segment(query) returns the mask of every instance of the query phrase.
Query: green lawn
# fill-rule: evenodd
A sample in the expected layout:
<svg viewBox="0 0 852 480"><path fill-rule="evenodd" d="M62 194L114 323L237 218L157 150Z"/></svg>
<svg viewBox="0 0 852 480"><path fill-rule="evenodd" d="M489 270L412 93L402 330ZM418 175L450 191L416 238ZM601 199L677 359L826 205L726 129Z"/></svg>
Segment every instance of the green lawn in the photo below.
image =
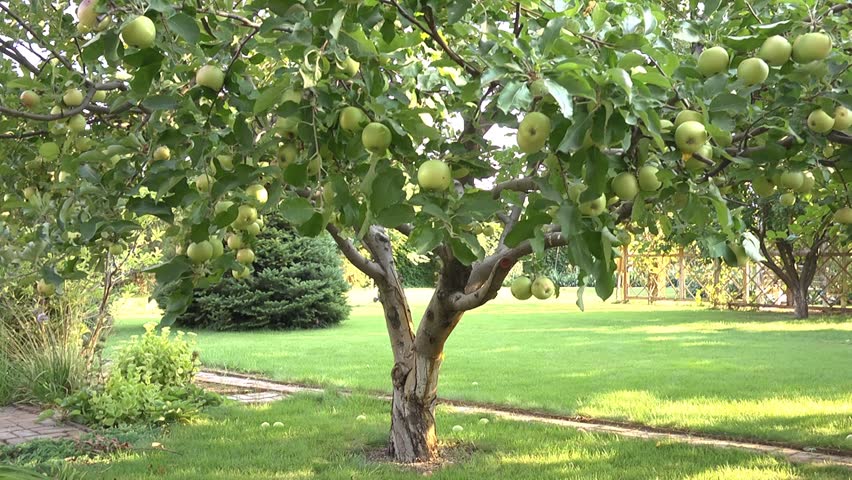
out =
<svg viewBox="0 0 852 480"><path fill-rule="evenodd" d="M558 412L631 421L746 438L782 441L798 445L841 448L852 451L852 440L845 439L852 431L852 323L849 318L800 322L779 314L759 314L654 306L638 302L626 306L591 303L584 314L572 304L573 298L549 302L516 302L502 295L496 302L467 315L448 341L439 392L444 397L488 402ZM275 379L368 390L388 390L391 357L379 306L370 302L368 292L357 296L352 318L337 328L308 332L200 333L198 339L203 361L208 365L261 373ZM118 322L113 344L140 330L142 322L151 320L153 314L128 305ZM423 292L415 292L414 315L421 313L425 304Z"/></svg>
<svg viewBox="0 0 852 480"><path fill-rule="evenodd" d="M190 425L177 426L161 440L162 448L139 450L112 458L108 462L81 468L87 478L200 480L265 479L422 479L422 474L367 460L365 453L382 447L386 441L389 416L385 402L358 397L344 398L330 394L322 396L298 396L267 406L250 407L228 406L213 409L208 416ZM577 479L687 479L691 480L830 479L848 479L848 470L813 466L794 466L779 458L733 450L689 446L684 444L625 439L610 435L584 433L571 429L495 419L484 425L479 423L479 417L441 411L440 436L450 442L461 442L475 449L470 458L434 472L432 479L495 479L510 478L514 480ZM260 428L261 422L283 421L284 427ZM455 423L464 426L463 433L450 432ZM356 416L367 415L367 421L357 421Z"/></svg>

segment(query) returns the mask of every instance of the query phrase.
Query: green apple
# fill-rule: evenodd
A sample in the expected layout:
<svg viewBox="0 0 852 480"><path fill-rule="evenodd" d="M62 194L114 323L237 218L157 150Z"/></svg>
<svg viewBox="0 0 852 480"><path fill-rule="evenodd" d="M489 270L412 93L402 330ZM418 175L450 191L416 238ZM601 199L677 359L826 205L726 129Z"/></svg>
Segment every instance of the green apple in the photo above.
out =
<svg viewBox="0 0 852 480"><path fill-rule="evenodd" d="M834 123L832 129L840 131L844 131L848 129L852 124L852 113L844 106L839 106L835 108L834 119Z"/></svg>
<svg viewBox="0 0 852 480"><path fill-rule="evenodd" d="M121 31L121 38L126 44L132 46L142 49L151 47L154 43L156 36L156 29L152 20L144 16L138 16L125 25Z"/></svg>
<svg viewBox="0 0 852 480"><path fill-rule="evenodd" d="M788 207L793 206L796 202L796 197L795 193L790 192L786 192L779 196L779 203L784 206Z"/></svg>
<svg viewBox="0 0 852 480"><path fill-rule="evenodd" d="M45 297L49 297L54 295L56 290L54 285L49 283L44 280L38 280L36 287L39 294Z"/></svg>
<svg viewBox="0 0 852 480"><path fill-rule="evenodd" d="M512 294L516 299L523 300L528 300L532 295L532 291L531 289L533 281L527 276L521 276L514 279L511 285L510 289Z"/></svg>
<svg viewBox="0 0 852 480"><path fill-rule="evenodd" d="M452 184L451 168L445 163L439 160L426 160L418 169L417 177L418 183L422 189L433 190L447 190Z"/></svg>
<svg viewBox="0 0 852 480"><path fill-rule="evenodd" d="M782 66L790 59L792 52L792 46L788 40L782 36L778 35L774 35L766 39L763 43L758 53L758 57L764 60L769 66Z"/></svg>
<svg viewBox="0 0 852 480"><path fill-rule="evenodd" d="M743 60L737 68L737 76L745 85L750 86L762 83L767 79L769 72L769 67L763 59L754 57Z"/></svg>
<svg viewBox="0 0 852 480"><path fill-rule="evenodd" d="M253 251L249 248L243 248L238 250L236 256L236 260L240 263L245 265L253 263L255 259L255 255Z"/></svg>
<svg viewBox="0 0 852 480"><path fill-rule="evenodd" d="M236 224L236 228L244 228L250 224L255 222L258 218L258 214L257 209L250 205L241 205L238 210L238 216L234 223Z"/></svg>
<svg viewBox="0 0 852 480"><path fill-rule="evenodd" d="M580 203L578 209L582 215L589 216L598 216L604 212L607 204L607 200L605 195L601 194L599 197L592 200L586 202Z"/></svg>
<svg viewBox="0 0 852 480"><path fill-rule="evenodd" d="M352 132L360 130L364 123L368 122L368 119L366 115L360 108L352 106L347 106L342 109L339 116L339 123L341 128L346 131Z"/></svg>
<svg viewBox="0 0 852 480"><path fill-rule="evenodd" d="M118 256L123 254L125 250L125 246L119 243L114 243L109 246L108 251L111 255Z"/></svg>
<svg viewBox="0 0 852 480"><path fill-rule="evenodd" d="M39 153L44 159L49 161L54 160L59 157L61 151L59 145L54 142L45 142L39 146Z"/></svg>
<svg viewBox="0 0 852 480"><path fill-rule="evenodd" d="M362 142L365 148L370 152L376 154L382 154L386 152L390 145L392 140L391 130L380 122L371 122L362 130Z"/></svg>
<svg viewBox="0 0 852 480"><path fill-rule="evenodd" d="M169 159L171 155L169 148L165 146L161 146L156 148L153 154L153 160L158 161L164 161Z"/></svg>
<svg viewBox="0 0 852 480"><path fill-rule="evenodd" d="M247 268L243 266L241 269L237 270L232 270L232 277L238 280L246 279L250 277L250 270Z"/></svg>
<svg viewBox="0 0 852 480"><path fill-rule="evenodd" d="M637 178L632 174L628 172L622 172L613 178L611 185L613 190L618 197L626 201L630 201L635 198L639 191L639 186Z"/></svg>
<svg viewBox="0 0 852 480"><path fill-rule="evenodd" d="M226 171L232 171L234 167L233 159L232 155L223 154L216 157L222 169Z"/></svg>
<svg viewBox="0 0 852 480"><path fill-rule="evenodd" d="M103 102L105 101L107 96L107 92L104 90L97 90L93 96L93 101L96 102Z"/></svg>
<svg viewBox="0 0 852 480"><path fill-rule="evenodd" d="M224 253L224 248L223 244L222 239L216 236L210 236L209 241L212 246L213 251L212 254L212 258L215 259L221 257Z"/></svg>
<svg viewBox="0 0 852 480"><path fill-rule="evenodd" d="M766 177L761 176L752 180L752 187L757 195L761 197L767 197L773 195L775 191L775 185Z"/></svg>
<svg viewBox="0 0 852 480"><path fill-rule="evenodd" d="M279 148L278 155L279 161L283 161L282 165L286 167L288 165L295 161L298 157L298 150L293 144L289 143Z"/></svg>
<svg viewBox="0 0 852 480"><path fill-rule="evenodd" d="M801 186L794 189L797 193L801 193L805 194L810 193L813 189L815 185L816 181L814 176L812 172L808 171L802 172L803 178L803 182Z"/></svg>
<svg viewBox="0 0 852 480"><path fill-rule="evenodd" d="M213 65L205 65L198 70L195 78L197 84L211 89L219 92L224 84L225 74L221 69Z"/></svg>
<svg viewBox="0 0 852 480"><path fill-rule="evenodd" d="M804 182L804 174L800 171L787 171L782 173L779 179L780 185L785 188L795 190L801 188Z"/></svg>
<svg viewBox="0 0 852 480"><path fill-rule="evenodd" d="M523 153L529 154L538 152L544 147L551 131L551 121L547 116L539 112L529 112L519 124L517 136L517 142L520 149Z"/></svg>
<svg viewBox="0 0 852 480"><path fill-rule="evenodd" d="M814 32L804 34L797 37L792 46L792 58L798 63L808 63L817 60L825 59L830 53L832 46L832 42L829 36L823 33Z"/></svg>
<svg viewBox="0 0 852 480"><path fill-rule="evenodd" d="M63 103L70 107L75 107L79 106L83 103L84 97L82 91L76 88L72 88L67 90L63 96Z"/></svg>
<svg viewBox="0 0 852 480"><path fill-rule="evenodd" d="M38 190L34 187L29 186L23 189L22 193L24 197L26 200L30 200L35 197L38 193Z"/></svg>
<svg viewBox="0 0 852 480"><path fill-rule="evenodd" d="M495 234L495 230L493 226L490 224L485 224L482 228L482 234L487 237L491 237Z"/></svg>
<svg viewBox="0 0 852 480"><path fill-rule="evenodd" d="M32 90L26 90L21 93L20 97L20 101L23 106L27 108L34 108L38 106L40 102L40 96Z"/></svg>
<svg viewBox="0 0 852 480"><path fill-rule="evenodd" d="M729 56L727 52L724 48L717 46L705 50L700 54L697 63L697 68L702 75L707 76L711 76L727 70L729 60Z"/></svg>
<svg viewBox="0 0 852 480"><path fill-rule="evenodd" d="M266 188L262 185L258 184L254 184L246 188L245 193L248 198L254 203L261 206L266 204L268 200L268 192Z"/></svg>
<svg viewBox="0 0 852 480"><path fill-rule="evenodd" d="M214 179L207 174L203 174L196 177L195 182L196 189L200 192L209 192Z"/></svg>
<svg viewBox="0 0 852 480"><path fill-rule="evenodd" d="M638 182L641 190L646 191L655 191L662 187L662 182L657 178L658 168L654 166L647 165L640 168L638 172Z"/></svg>
<svg viewBox="0 0 852 480"><path fill-rule="evenodd" d="M256 236L260 234L262 229L262 225L257 221L250 224L245 227L245 231L248 235L252 236Z"/></svg>
<svg viewBox="0 0 852 480"><path fill-rule="evenodd" d="M243 248L244 244L241 236L237 234L230 234L227 239L227 245L229 249L236 250Z"/></svg>
<svg viewBox="0 0 852 480"><path fill-rule="evenodd" d="M807 119L807 124L810 129L818 133L828 133L834 126L835 120L822 109L818 109L810 113Z"/></svg>
<svg viewBox="0 0 852 480"><path fill-rule="evenodd" d="M536 298L544 300L551 297L555 292L555 285L548 277L540 276L533 281L531 287L531 292Z"/></svg>
<svg viewBox="0 0 852 480"><path fill-rule="evenodd" d="M340 62L340 68L347 78L351 78L358 74L360 67L360 63L348 56L344 61Z"/></svg>
<svg viewBox="0 0 852 480"><path fill-rule="evenodd" d="M544 79L540 78L535 80L531 83L529 87L530 91L534 97L543 97L549 94L549 91L547 87Z"/></svg>
<svg viewBox="0 0 852 480"><path fill-rule="evenodd" d="M318 175L322 168L322 156L318 153L312 157L308 163L307 168L307 174L311 176Z"/></svg>
<svg viewBox="0 0 852 480"><path fill-rule="evenodd" d="M196 243L194 242L189 245L186 251L187 257L195 264L201 264L211 259L213 255L213 245L207 240Z"/></svg>
<svg viewBox="0 0 852 480"><path fill-rule="evenodd" d="M677 128L675 134L675 142L679 150L685 154L691 154L697 152L706 142L708 138L708 134L703 124L692 120L681 123Z"/></svg>
<svg viewBox="0 0 852 480"><path fill-rule="evenodd" d="M79 24L90 29L94 29L98 24L98 15L96 9L98 0L82 0L77 10L77 16Z"/></svg>
<svg viewBox="0 0 852 480"><path fill-rule="evenodd" d="M661 119L663 120L660 120L660 127L661 133L670 133L674 128L674 124L670 121L665 119Z"/></svg>
<svg viewBox="0 0 852 480"><path fill-rule="evenodd" d="M704 119L702 115L698 112L691 110L683 110L675 117L674 128L676 129L682 124L688 121L692 121L697 122L703 124Z"/></svg>
<svg viewBox="0 0 852 480"><path fill-rule="evenodd" d="M841 208L836 211L833 217L834 221L837 223L845 225L852 225L852 208L847 206Z"/></svg>
<svg viewBox="0 0 852 480"><path fill-rule="evenodd" d="M70 131L76 133L80 133L84 131L86 127L87 123L85 117L80 114L76 114L68 119L67 124Z"/></svg>

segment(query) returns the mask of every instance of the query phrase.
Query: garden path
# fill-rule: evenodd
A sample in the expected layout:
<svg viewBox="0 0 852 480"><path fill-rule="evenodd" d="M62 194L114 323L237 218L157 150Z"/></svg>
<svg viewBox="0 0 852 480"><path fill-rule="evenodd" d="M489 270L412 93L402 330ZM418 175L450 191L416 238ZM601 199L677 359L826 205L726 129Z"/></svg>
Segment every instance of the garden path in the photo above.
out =
<svg viewBox="0 0 852 480"><path fill-rule="evenodd" d="M76 438L87 432L84 427L73 424L62 424L50 419L39 421L37 412L25 408L13 406L0 407L0 445L13 445L37 439L51 439Z"/></svg>
<svg viewBox="0 0 852 480"><path fill-rule="evenodd" d="M852 454L835 453L752 442L709 437L630 425L619 425L612 422L597 421L511 409L504 409L488 405L445 400L441 400L442 405L457 412L492 416L509 420L517 421L546 423L580 430L585 432L606 433L627 437L661 441L674 441L697 445L739 449L784 457L792 463L802 463L836 465L852 469ZM295 393L324 393L323 389L276 382L240 375L231 374L223 372L203 371L198 374L197 380L207 385L217 385L241 389L242 392L228 397L243 403L259 403L278 400ZM377 398L388 399L387 395L378 395Z"/></svg>

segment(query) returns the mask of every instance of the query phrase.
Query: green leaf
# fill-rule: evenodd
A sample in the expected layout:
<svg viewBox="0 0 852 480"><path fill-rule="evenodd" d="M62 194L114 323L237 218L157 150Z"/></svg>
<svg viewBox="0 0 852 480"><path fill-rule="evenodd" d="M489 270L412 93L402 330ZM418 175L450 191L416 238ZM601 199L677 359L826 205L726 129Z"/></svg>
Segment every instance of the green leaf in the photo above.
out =
<svg viewBox="0 0 852 480"><path fill-rule="evenodd" d="M256 115L267 111L277 105L281 100L286 86L280 85L273 85L264 89L255 101L253 112Z"/></svg>
<svg viewBox="0 0 852 480"><path fill-rule="evenodd" d="M142 103L143 106L152 110L173 110L177 108L178 104L178 100L176 97L168 95L153 95L146 98Z"/></svg>
<svg viewBox="0 0 852 480"><path fill-rule="evenodd" d="M424 254L432 250L440 244L443 238L442 232L434 228L427 224L422 224L415 227L408 239L408 243L420 254Z"/></svg>
<svg viewBox="0 0 852 480"><path fill-rule="evenodd" d="M358 28L352 31L344 31L344 35L340 41L354 51L355 56L362 57L374 57L378 56L378 51L373 41L367 38L362 29Z"/></svg>
<svg viewBox="0 0 852 480"><path fill-rule="evenodd" d="M570 95L567 89L558 83L548 79L545 79L544 83L548 91L556 101L564 118L571 118L573 115L573 103L570 97Z"/></svg>
<svg viewBox="0 0 852 480"><path fill-rule="evenodd" d="M151 215L169 223L173 223L174 219L171 207L164 203L149 197L133 197L128 200L127 204L127 208L138 216Z"/></svg>
<svg viewBox="0 0 852 480"><path fill-rule="evenodd" d="M516 246L523 241L533 237L535 229L540 225L540 223L527 219L516 222L515 224L506 236L505 241L506 246L511 248Z"/></svg>
<svg viewBox="0 0 852 480"><path fill-rule="evenodd" d="M194 18L184 13L178 13L168 18L167 22L170 29L186 40L188 43L192 45L197 43L200 37L200 30Z"/></svg>
<svg viewBox="0 0 852 480"><path fill-rule="evenodd" d="M378 213L375 218L376 222L383 226L391 228L410 222L414 219L415 215L414 209L410 205L402 204L398 204L387 207Z"/></svg>
<svg viewBox="0 0 852 480"><path fill-rule="evenodd" d="M512 81L502 91L497 100L497 107L505 113L507 113L512 110L516 109L524 111L528 110L532 102L533 97L528 87L526 82L518 81Z"/></svg>
<svg viewBox="0 0 852 480"><path fill-rule="evenodd" d="M468 215L477 220L485 220L491 218L500 208L500 202L492 197L494 196L488 191L480 191L476 192L467 193L462 197L460 206L456 211L456 215Z"/></svg>
<svg viewBox="0 0 852 480"><path fill-rule="evenodd" d="M608 76L611 81L623 89L627 95L628 101L632 100L632 93L633 83L628 72L621 68L613 68L608 71Z"/></svg>
<svg viewBox="0 0 852 480"><path fill-rule="evenodd" d="M307 199L301 198L290 198L281 203L281 213L287 221L297 225L300 225L308 221L316 212L313 206Z"/></svg>
<svg viewBox="0 0 852 480"><path fill-rule="evenodd" d="M477 260L477 256L463 240L455 237L450 239L450 245L455 258L459 260L464 265L469 265Z"/></svg>
<svg viewBox="0 0 852 480"><path fill-rule="evenodd" d="M748 100L740 96L729 93L721 93L712 100L709 107L710 112L725 112L733 114L744 114L747 110L748 104Z"/></svg>
<svg viewBox="0 0 852 480"><path fill-rule="evenodd" d="M337 11L328 30L333 39L337 40L344 19L346 14L346 9L344 8Z"/></svg>
<svg viewBox="0 0 852 480"><path fill-rule="evenodd" d="M464 15L470 9L472 4L472 0L456 0L452 2L450 2L447 8L448 14L448 23L451 25L461 20Z"/></svg>
<svg viewBox="0 0 852 480"><path fill-rule="evenodd" d="M142 272L149 273L154 273L156 279L159 284L166 284L178 280L185 273L191 271L191 265L188 258L182 255L181 256L177 256L167 262L143 269Z"/></svg>

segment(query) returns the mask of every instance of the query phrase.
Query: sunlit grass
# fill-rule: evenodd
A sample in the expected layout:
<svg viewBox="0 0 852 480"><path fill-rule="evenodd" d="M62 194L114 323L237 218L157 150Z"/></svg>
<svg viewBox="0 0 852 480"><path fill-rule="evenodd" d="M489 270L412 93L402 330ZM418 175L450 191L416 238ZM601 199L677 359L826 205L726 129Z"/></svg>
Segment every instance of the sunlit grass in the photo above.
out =
<svg viewBox="0 0 852 480"><path fill-rule="evenodd" d="M568 291L566 297L554 302L518 302L501 295L496 302L465 316L447 344L439 392L443 397L487 402L750 438L852 450L852 397L852 324L848 317L795 321L785 315L702 310L693 307L649 306L641 302L628 305L589 304L586 313L578 312ZM357 293L352 317L338 327L317 331L229 333L201 332L198 339L203 361L210 366L257 372L275 379L373 391L388 391L391 356L381 310L369 291ZM157 312L137 305L127 312L121 311L112 345L140 329ZM422 314L426 293L415 290L414 315Z"/></svg>
<svg viewBox="0 0 852 480"><path fill-rule="evenodd" d="M387 438L388 406L385 402L358 397L350 398L325 395L293 397L270 406L256 407L226 406L212 410L209 418L189 425L177 426L160 441L163 449L152 449L140 444L134 452L117 456L107 462L81 468L89 478L113 479L117 478L183 480L200 479L387 479L392 480L422 478L422 474L367 460L364 452L382 448ZM585 433L572 429L491 418L487 425L479 424L479 416L440 411L439 437L450 443L461 443L475 449L470 457L433 473L432 478L448 480L491 479L535 480L562 479L773 479L795 479L838 480L848 478L848 471L837 468L791 465L783 459L741 451L621 438L611 435ZM283 421L284 427L260 428L261 422ZM455 424L465 427L461 433L450 432ZM367 421L357 421L356 416L364 414Z"/></svg>

